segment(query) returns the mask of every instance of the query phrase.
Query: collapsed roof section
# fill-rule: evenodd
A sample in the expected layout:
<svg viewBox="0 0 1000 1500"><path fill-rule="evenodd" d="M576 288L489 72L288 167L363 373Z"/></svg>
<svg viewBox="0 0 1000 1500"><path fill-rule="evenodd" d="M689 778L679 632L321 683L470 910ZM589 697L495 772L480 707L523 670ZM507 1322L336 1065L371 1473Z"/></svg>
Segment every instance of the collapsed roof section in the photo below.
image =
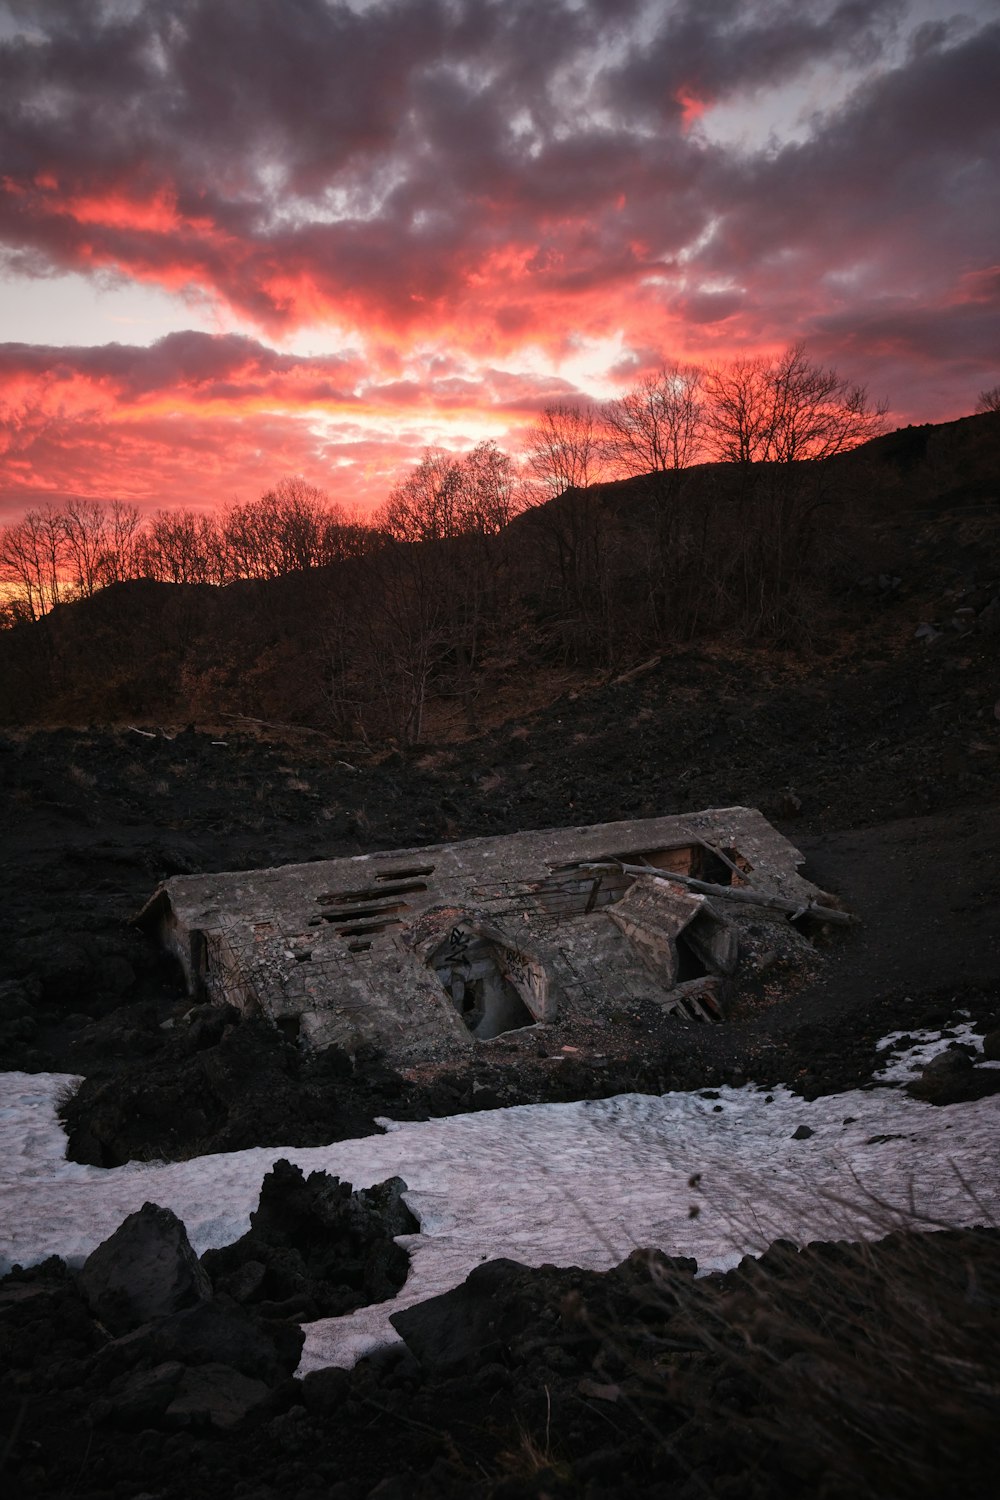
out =
<svg viewBox="0 0 1000 1500"><path fill-rule="evenodd" d="M779 919L792 945L806 945L785 917L815 909L822 894L799 874L803 856L755 810L738 807L662 818L526 833L254 871L171 878L161 886L139 917L181 961L191 994L260 1014L315 1047L375 1045L397 1064L445 1059L519 1029L546 1023L606 1025L621 1004L644 999L688 1019L720 1019L722 980L738 970L741 948L754 921Z"/></svg>

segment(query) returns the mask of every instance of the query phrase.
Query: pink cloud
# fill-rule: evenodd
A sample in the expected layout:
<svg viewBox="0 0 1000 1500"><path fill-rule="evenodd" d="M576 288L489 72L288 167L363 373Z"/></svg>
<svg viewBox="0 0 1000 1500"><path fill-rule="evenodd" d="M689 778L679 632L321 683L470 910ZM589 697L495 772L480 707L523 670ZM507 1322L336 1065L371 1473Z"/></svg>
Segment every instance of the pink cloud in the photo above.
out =
<svg viewBox="0 0 1000 1500"><path fill-rule="evenodd" d="M174 334L143 350L114 345L86 349L0 344L0 514L12 516L41 500L77 495L101 498L124 497L146 509L179 503L210 509L234 498L257 494L287 473L301 474L345 504L366 510L381 502L402 468L416 459L427 440L421 425L428 415L450 419L456 442L471 447L481 436L484 413L498 434L528 419L546 402L579 394L568 381L489 369L461 372L453 362L431 357L402 381L352 357L306 358L283 354L246 337Z"/></svg>

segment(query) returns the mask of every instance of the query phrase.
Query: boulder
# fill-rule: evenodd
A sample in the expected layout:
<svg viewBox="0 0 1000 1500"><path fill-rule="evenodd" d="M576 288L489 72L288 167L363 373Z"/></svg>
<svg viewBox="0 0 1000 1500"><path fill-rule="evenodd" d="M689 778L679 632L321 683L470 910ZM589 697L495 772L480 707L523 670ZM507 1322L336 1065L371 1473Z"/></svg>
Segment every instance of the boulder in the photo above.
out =
<svg viewBox="0 0 1000 1500"><path fill-rule="evenodd" d="M919 1077L906 1085L906 1091L914 1098L936 1105L945 1105L979 1099L1000 1091L1000 1070L991 1068L977 1068L969 1054L962 1047L954 1047L930 1060L922 1069Z"/></svg>
<svg viewBox="0 0 1000 1500"><path fill-rule="evenodd" d="M12 945L10 956L15 967L24 976L31 976L39 982L43 998L49 1002L56 1002L63 1007L88 995L94 979L94 964L90 940L81 935L51 931L46 933L22 939Z"/></svg>
<svg viewBox="0 0 1000 1500"><path fill-rule="evenodd" d="M391 1315L390 1321L423 1367L434 1375L448 1377L470 1372L484 1362L496 1358L501 1351L497 1326L497 1291L525 1267L508 1259L496 1259L476 1268L460 1286Z"/></svg>
<svg viewBox="0 0 1000 1500"><path fill-rule="evenodd" d="M269 1396L269 1386L225 1365L215 1362L188 1369L177 1361L169 1361L143 1372L131 1375L121 1382L121 1389L92 1403L89 1414L93 1426L105 1425L132 1430L154 1427L226 1430L236 1425L248 1412Z"/></svg>
<svg viewBox="0 0 1000 1500"><path fill-rule="evenodd" d="M401 1200L406 1185L399 1177L356 1192L351 1185L318 1170L305 1177L300 1169L281 1158L263 1180L259 1204L251 1216L251 1229L234 1244L205 1252L204 1265L221 1291L267 1317L313 1319L323 1316L339 1316L358 1307L391 1299L406 1280L410 1259L395 1237L416 1232L420 1226Z"/></svg>
<svg viewBox="0 0 1000 1500"><path fill-rule="evenodd" d="M268 1397L270 1389L263 1383L222 1364L207 1364L185 1370L178 1388L165 1413L165 1424L171 1427L226 1430L238 1424L249 1411Z"/></svg>
<svg viewBox="0 0 1000 1500"><path fill-rule="evenodd" d="M105 1424L128 1428L145 1428L156 1424L166 1410L180 1386L185 1370L179 1362L171 1361L128 1377L120 1382L120 1389L91 1403L89 1414L91 1423L96 1426Z"/></svg>
<svg viewBox="0 0 1000 1500"><path fill-rule="evenodd" d="M211 1297L211 1281L191 1247L184 1225L171 1210L146 1202L140 1211L129 1216L115 1232L91 1253L80 1272L80 1288L93 1314L115 1335L123 1334L154 1318L167 1316Z"/></svg>
<svg viewBox="0 0 1000 1500"><path fill-rule="evenodd" d="M115 996L122 996L134 986L136 978L135 970L127 958L121 954L112 954L101 959L96 975L96 982L103 991Z"/></svg>
<svg viewBox="0 0 1000 1500"><path fill-rule="evenodd" d="M186 1309L158 1322L149 1332L150 1345L158 1361L177 1360L187 1365L222 1364L253 1378L274 1384L295 1372L305 1337L297 1324L267 1324L248 1315L243 1309L209 1301Z"/></svg>

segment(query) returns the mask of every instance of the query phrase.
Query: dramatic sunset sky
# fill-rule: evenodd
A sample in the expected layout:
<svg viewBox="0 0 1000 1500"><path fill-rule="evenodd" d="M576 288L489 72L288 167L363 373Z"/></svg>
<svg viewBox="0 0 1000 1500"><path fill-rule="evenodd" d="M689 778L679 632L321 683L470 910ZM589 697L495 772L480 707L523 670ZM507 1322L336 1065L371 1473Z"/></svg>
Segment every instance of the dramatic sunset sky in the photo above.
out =
<svg viewBox="0 0 1000 1500"><path fill-rule="evenodd" d="M552 400L608 397L665 360L704 361L804 340L810 353L888 399L893 423L943 420L971 412L980 389L1000 381L1000 3L996 0L0 0L0 521L75 495L202 508L253 497L285 475L301 474L347 504L375 504L428 443L463 449L488 436L513 449L533 413Z"/></svg>

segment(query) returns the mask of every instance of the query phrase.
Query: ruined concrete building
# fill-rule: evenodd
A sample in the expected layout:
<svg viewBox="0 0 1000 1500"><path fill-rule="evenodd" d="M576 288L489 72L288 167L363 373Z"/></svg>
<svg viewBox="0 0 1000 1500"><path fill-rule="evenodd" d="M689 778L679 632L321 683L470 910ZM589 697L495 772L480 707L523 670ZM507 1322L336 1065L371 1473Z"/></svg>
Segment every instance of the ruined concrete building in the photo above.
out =
<svg viewBox="0 0 1000 1500"><path fill-rule="evenodd" d="M352 1053L363 1043L373 1043L397 1064L447 1058L523 1027L608 1023L617 1006L644 999L685 1019L720 1020L726 985L762 924L805 952L808 940L793 925L806 912L843 920L817 903L828 899L798 873L803 857L754 810L738 807L679 816L526 833L247 872L175 877L162 884L139 917L181 961L191 994L262 1014L288 1033L318 1048L335 1044Z"/></svg>

